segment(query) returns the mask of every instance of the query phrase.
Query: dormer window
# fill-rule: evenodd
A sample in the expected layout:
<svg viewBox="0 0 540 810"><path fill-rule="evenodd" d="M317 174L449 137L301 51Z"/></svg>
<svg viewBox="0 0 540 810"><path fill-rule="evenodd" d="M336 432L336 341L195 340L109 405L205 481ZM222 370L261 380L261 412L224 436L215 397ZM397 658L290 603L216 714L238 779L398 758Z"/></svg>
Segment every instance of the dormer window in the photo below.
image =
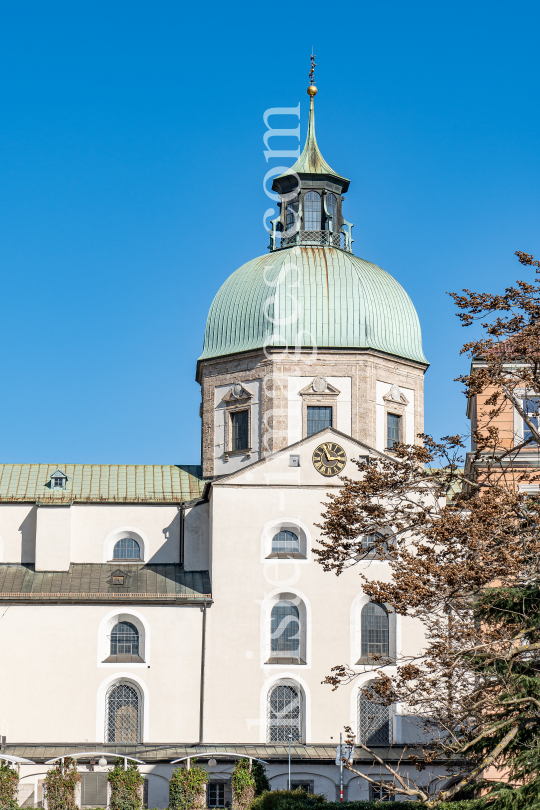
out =
<svg viewBox="0 0 540 810"><path fill-rule="evenodd" d="M56 470L50 477L50 482L49 487L56 489L65 489L67 481L67 476L60 470Z"/></svg>

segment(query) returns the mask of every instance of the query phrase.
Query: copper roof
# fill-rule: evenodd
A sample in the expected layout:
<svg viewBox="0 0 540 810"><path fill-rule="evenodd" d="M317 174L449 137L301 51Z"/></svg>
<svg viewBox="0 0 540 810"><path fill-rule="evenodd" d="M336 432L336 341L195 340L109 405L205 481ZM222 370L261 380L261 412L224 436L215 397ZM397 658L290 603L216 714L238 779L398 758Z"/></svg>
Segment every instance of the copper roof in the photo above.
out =
<svg viewBox="0 0 540 810"><path fill-rule="evenodd" d="M63 464L0 464L0 502L38 502L42 504L55 504L79 502L131 502L138 503L186 502L202 499L206 483L202 478L202 468L197 465L129 465ZM51 479L56 471L60 471L67 476L65 488L54 488Z"/></svg>

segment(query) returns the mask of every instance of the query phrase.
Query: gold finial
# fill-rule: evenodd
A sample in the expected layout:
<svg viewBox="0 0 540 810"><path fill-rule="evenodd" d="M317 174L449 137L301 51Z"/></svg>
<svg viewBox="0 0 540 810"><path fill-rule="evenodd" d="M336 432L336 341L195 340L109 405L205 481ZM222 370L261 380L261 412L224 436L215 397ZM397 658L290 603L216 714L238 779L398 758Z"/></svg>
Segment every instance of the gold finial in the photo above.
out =
<svg viewBox="0 0 540 810"><path fill-rule="evenodd" d="M307 92L310 97L314 97L317 93L317 88L315 85L314 74L314 70L316 66L315 60L315 56L312 48L311 61L311 68L309 73L310 85L307 90Z"/></svg>

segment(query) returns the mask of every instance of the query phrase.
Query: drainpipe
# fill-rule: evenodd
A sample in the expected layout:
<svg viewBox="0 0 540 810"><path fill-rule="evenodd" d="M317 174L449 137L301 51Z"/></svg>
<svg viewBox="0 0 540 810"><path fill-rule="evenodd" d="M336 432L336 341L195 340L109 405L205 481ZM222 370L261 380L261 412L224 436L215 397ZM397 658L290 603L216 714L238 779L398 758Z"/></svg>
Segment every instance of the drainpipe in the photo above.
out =
<svg viewBox="0 0 540 810"><path fill-rule="evenodd" d="M207 605L205 599L203 608L201 608L202 614L202 636L201 659L200 688L200 703L199 726L199 744L202 744L204 740L204 698L205 676L205 658L206 636L206 615Z"/></svg>
<svg viewBox="0 0 540 810"><path fill-rule="evenodd" d="M184 567L185 555L185 503L181 503L180 506L180 557L179 561L181 566Z"/></svg>

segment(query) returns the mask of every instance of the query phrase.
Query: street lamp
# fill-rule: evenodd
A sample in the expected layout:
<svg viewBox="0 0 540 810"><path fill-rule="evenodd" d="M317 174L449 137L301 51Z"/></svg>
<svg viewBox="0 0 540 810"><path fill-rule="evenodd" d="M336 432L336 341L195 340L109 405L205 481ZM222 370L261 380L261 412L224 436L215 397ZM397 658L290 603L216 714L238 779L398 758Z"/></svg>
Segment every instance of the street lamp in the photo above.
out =
<svg viewBox="0 0 540 810"><path fill-rule="evenodd" d="M288 760L288 789L290 792L291 788L291 744L292 736L290 733L288 736L289 743Z"/></svg>
<svg viewBox="0 0 540 810"><path fill-rule="evenodd" d="M106 767L108 763L105 757L101 757L98 762L99 766L102 767Z"/></svg>

